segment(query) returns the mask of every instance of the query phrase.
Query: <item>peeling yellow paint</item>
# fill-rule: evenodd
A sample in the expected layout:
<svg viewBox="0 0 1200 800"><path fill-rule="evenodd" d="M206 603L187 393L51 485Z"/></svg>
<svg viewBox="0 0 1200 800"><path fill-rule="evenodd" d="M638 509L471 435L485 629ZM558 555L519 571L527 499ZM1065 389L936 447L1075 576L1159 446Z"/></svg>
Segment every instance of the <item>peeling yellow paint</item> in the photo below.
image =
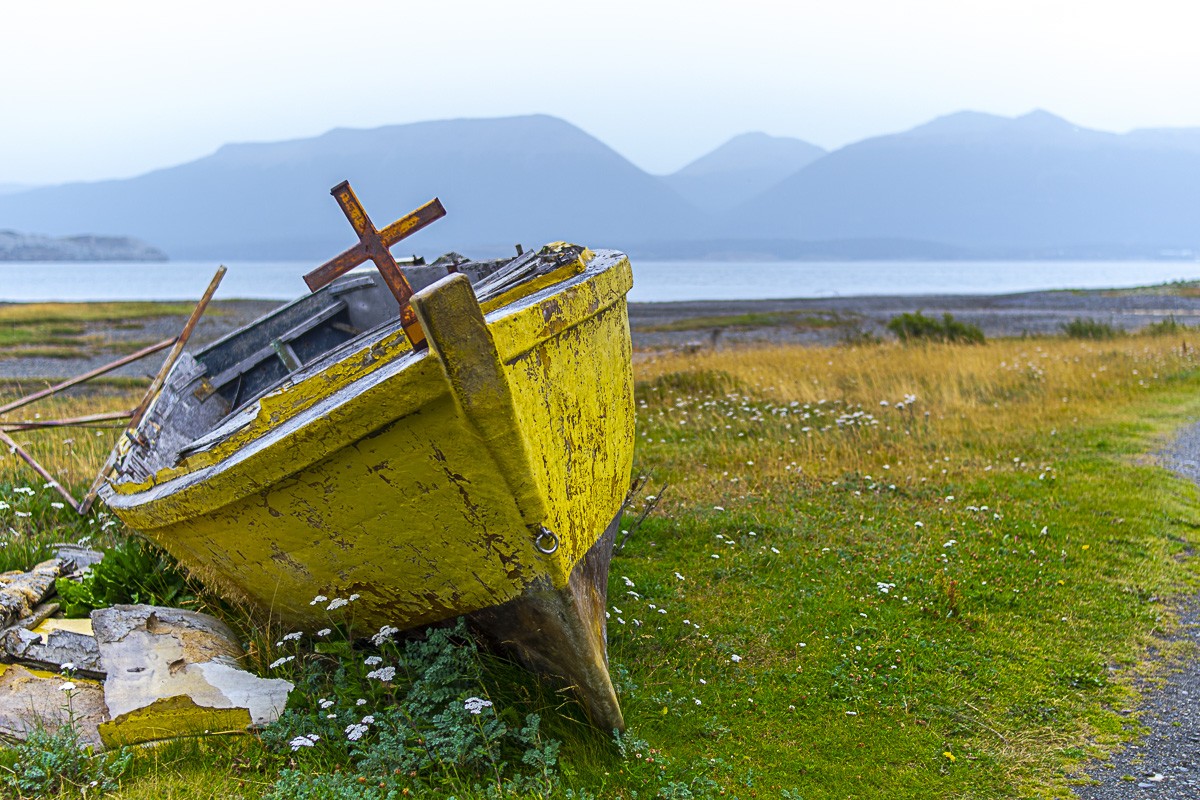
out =
<svg viewBox="0 0 1200 800"><path fill-rule="evenodd" d="M99 725L100 737L106 747L111 748L160 740L222 732L246 732L251 724L250 712L244 708L221 709L199 706L189 697L178 696L157 700L147 707L133 711Z"/></svg>
<svg viewBox="0 0 1200 800"><path fill-rule="evenodd" d="M41 634L44 640L47 635L57 631L65 631L88 636L92 636L93 632L91 620L87 618L78 619L52 618L46 620L32 630L33 633Z"/></svg>
<svg viewBox="0 0 1200 800"><path fill-rule="evenodd" d="M507 306L467 320L460 279L446 279L413 299L431 339L432 351L411 354L401 333L349 355L335 366L263 398L256 419L225 441L143 484L117 484L109 505L131 526L154 538L184 563L233 593L266 607L289 625L319 627L341 617L309 602L319 593L330 598L360 596L351 609L356 625L416 625L506 602L540 578L562 588L572 569L617 512L628 488L634 446L631 351L625 295L633 283L629 261L621 254L584 252L580 259L555 271L561 284L529 288ZM544 525L562 543L553 554L538 552L529 525Z"/></svg>

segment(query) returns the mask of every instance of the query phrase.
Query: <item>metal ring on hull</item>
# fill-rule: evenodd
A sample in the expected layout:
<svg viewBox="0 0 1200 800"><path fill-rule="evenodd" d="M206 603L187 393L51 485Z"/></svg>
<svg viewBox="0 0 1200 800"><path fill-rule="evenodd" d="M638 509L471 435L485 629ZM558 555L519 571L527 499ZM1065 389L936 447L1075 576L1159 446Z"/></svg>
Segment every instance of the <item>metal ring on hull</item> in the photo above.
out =
<svg viewBox="0 0 1200 800"><path fill-rule="evenodd" d="M538 532L534 542L535 547L542 553L548 555L552 554L559 549L560 541L557 535L543 526L538 526ZM548 539L549 545L545 543Z"/></svg>

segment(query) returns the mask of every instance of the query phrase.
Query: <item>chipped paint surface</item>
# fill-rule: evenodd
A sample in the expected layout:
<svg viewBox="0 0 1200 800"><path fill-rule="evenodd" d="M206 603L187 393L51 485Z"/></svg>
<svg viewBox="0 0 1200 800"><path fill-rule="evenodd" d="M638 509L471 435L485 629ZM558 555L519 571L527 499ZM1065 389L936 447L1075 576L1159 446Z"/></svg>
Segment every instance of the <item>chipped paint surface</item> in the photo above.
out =
<svg viewBox="0 0 1200 800"><path fill-rule="evenodd" d="M333 599L360 595L353 608L356 625L416 625L507 602L540 579L564 588L572 569L613 518L627 491L634 447L631 352L625 296L633 281L628 260L617 252L585 253L578 263L560 271L562 284L528 289L532 294L486 314L486 326L464 322L461 286L453 279L442 281L413 298L434 346L430 352L412 353L400 334L358 351L332 368L263 398L257 419L225 442L144 484L118 484L108 503L128 524L154 538L190 568L296 626L320 627L341 616L309 602L319 593ZM545 525L562 543L552 555L538 552L529 524Z"/></svg>
<svg viewBox="0 0 1200 800"><path fill-rule="evenodd" d="M99 735L105 746L111 748L160 740L217 733L243 733L251 727L250 712L244 708L213 708L199 705L187 696L176 696L158 700L149 706L119 716L99 725Z"/></svg>

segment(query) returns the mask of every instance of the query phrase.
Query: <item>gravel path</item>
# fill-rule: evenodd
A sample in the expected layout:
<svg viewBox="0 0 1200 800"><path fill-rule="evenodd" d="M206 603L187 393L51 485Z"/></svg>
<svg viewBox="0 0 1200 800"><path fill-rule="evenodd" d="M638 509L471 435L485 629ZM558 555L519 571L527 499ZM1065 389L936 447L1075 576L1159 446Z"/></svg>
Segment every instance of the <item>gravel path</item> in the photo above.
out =
<svg viewBox="0 0 1200 800"><path fill-rule="evenodd" d="M1139 714L1139 721L1150 729L1147 736L1116 754L1107 762L1089 766L1087 773L1097 783L1076 788L1076 795L1083 800L1195 800L1200 797L1200 710L1196 705L1200 698L1200 662L1195 649L1180 663L1171 665L1164 687L1149 690L1145 695L1145 705ZM1181 431L1172 443L1159 454L1164 465L1200 484L1200 423L1194 423ZM1200 597L1192 597L1180 610L1180 626L1174 637L1200 648Z"/></svg>

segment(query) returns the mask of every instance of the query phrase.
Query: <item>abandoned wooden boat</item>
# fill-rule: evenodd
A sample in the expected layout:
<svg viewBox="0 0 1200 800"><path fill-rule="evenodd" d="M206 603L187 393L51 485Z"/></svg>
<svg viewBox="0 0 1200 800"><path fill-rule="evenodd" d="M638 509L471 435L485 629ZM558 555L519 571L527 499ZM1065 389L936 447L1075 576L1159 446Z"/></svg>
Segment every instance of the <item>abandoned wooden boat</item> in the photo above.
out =
<svg viewBox="0 0 1200 800"><path fill-rule="evenodd" d="M575 687L594 722L605 729L624 726L607 668L605 611L608 564L618 517L629 486L633 447L631 348L625 296L633 281L625 255L559 243L504 261L465 264L411 296L411 308L429 347L414 348L383 275L357 269L175 364L137 429L118 446L116 467L101 490L102 499L128 525L155 540L186 566L236 597L268 609L287 626L319 629L351 612L356 630L388 625L403 629L463 614L538 670L561 676ZM327 610L337 598L355 600L348 609ZM436 265L406 271L413 281Z"/></svg>

